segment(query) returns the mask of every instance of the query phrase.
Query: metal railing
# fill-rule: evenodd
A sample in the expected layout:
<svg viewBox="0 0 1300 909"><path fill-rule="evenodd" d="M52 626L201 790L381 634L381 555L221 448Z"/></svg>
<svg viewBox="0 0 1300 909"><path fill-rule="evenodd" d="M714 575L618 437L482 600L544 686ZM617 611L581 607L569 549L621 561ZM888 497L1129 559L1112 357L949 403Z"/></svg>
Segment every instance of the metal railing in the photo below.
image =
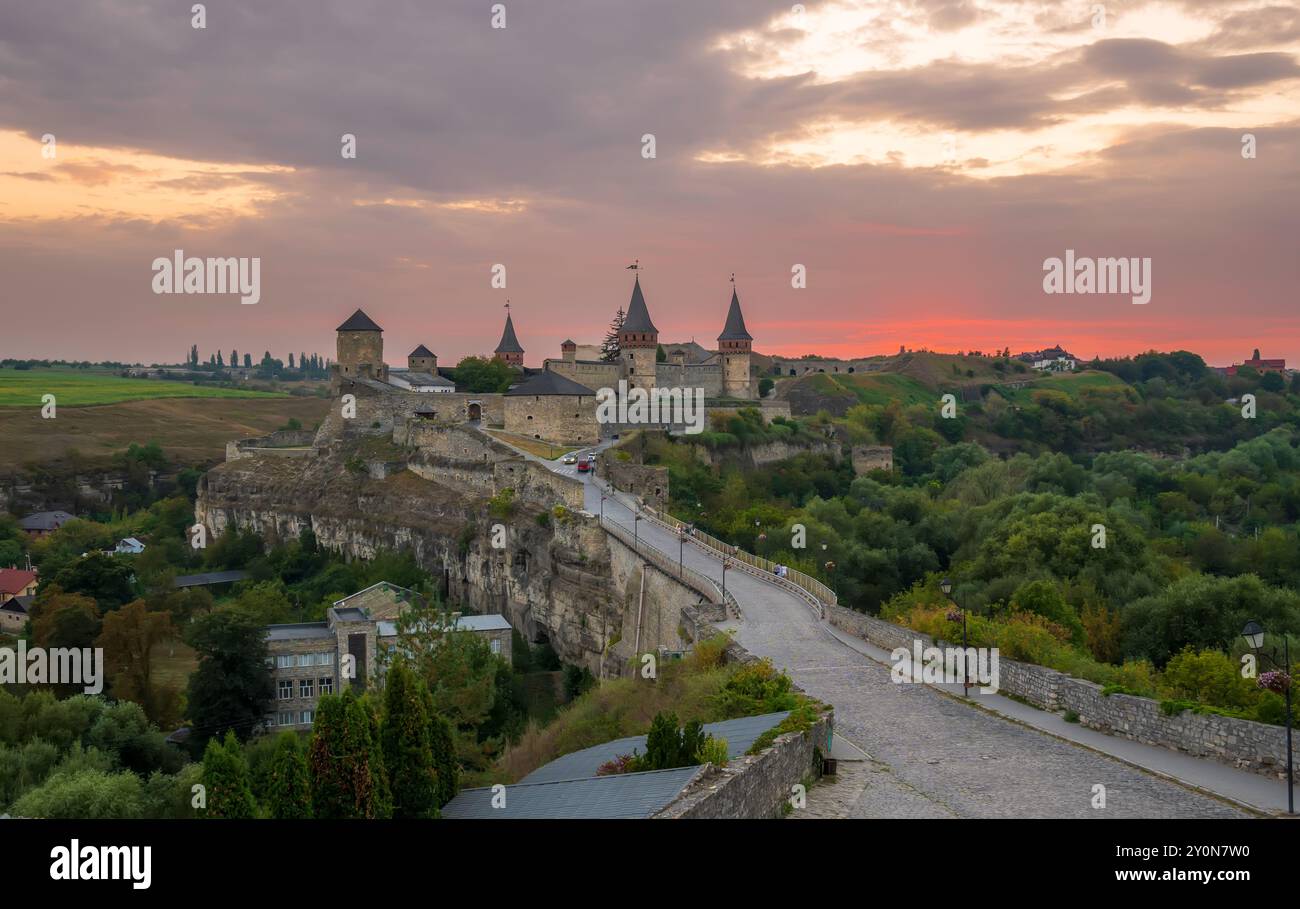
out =
<svg viewBox="0 0 1300 909"><path fill-rule="evenodd" d="M818 604L838 605L837 595L833 590L815 578L791 568L787 568L785 578L778 578L773 571L778 563L744 551L697 529L692 533L687 533L687 538L702 547L728 557L736 562L753 569L752 573L761 575L780 586L794 587L802 595ZM680 532L690 526L671 515L662 513L648 505L643 505L642 510L658 523L674 531Z"/></svg>
<svg viewBox="0 0 1300 909"><path fill-rule="evenodd" d="M670 576L675 577L713 602L724 602L739 617L739 606L733 594L729 591L724 594L718 582L695 570L684 566L653 546L638 539L623 526L606 517L600 517L601 526L644 559Z"/></svg>

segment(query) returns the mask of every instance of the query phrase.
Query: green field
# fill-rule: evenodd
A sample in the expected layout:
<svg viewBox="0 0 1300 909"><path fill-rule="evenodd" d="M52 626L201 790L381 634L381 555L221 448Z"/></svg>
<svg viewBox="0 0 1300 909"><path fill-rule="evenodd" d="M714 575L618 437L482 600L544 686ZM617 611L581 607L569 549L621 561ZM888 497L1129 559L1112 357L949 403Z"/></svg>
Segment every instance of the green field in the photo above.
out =
<svg viewBox="0 0 1300 909"><path fill-rule="evenodd" d="M1095 371L1083 371L1076 373L1055 373L1033 381L1024 387L1015 389L999 386L998 390L1007 400L1021 404L1032 403L1034 391L1049 390L1060 392L1075 398L1086 392L1101 392L1113 394L1125 394L1129 386L1122 380L1111 373Z"/></svg>
<svg viewBox="0 0 1300 909"><path fill-rule="evenodd" d="M150 379L125 378L106 371L69 369L37 369L28 370L0 369L0 407L24 406L41 407L43 395L54 394L58 406L69 407L114 404L132 401L166 398L280 398L286 396L278 393L200 386L185 382Z"/></svg>
<svg viewBox="0 0 1300 909"><path fill-rule="evenodd" d="M818 376L850 392L858 399L858 403L872 405L886 405L895 400L904 405L933 403L935 393L917 380L907 376L887 373L840 375L826 375Z"/></svg>

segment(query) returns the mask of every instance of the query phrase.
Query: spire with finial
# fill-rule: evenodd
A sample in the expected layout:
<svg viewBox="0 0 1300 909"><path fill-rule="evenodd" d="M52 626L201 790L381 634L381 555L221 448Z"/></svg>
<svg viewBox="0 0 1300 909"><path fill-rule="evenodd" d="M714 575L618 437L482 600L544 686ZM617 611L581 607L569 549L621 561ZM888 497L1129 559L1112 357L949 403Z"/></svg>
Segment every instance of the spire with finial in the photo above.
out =
<svg viewBox="0 0 1300 909"><path fill-rule="evenodd" d="M522 366L524 350L517 338L510 312L510 304L508 300L505 305L507 316L501 339L495 351L496 356L509 366Z"/></svg>

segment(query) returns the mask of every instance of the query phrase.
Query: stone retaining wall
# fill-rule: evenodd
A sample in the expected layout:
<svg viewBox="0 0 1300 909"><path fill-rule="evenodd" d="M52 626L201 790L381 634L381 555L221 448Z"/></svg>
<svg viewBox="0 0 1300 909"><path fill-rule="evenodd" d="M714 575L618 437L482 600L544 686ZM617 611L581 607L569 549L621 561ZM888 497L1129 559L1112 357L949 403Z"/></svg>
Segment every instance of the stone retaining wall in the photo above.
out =
<svg viewBox="0 0 1300 909"><path fill-rule="evenodd" d="M819 770L817 751L825 758L830 752L834 724L832 710L828 708L809 730L791 732L778 736L772 745L759 754L739 757L723 768L710 765L688 785L676 799L653 817L662 819L687 818L759 819L781 817L795 785L807 783ZM684 637L693 643L723 633L712 623L725 618L725 611L717 604L701 604L681 609L681 624ZM729 636L723 654L723 662L751 663L760 660ZM795 683L793 690L804 693Z"/></svg>
<svg viewBox="0 0 1300 909"><path fill-rule="evenodd" d="M1285 728L1236 718L1185 711L1175 716L1165 715L1158 702L1150 698L1120 694L1102 695L1102 686L1052 669L1003 658L999 660L1001 690L1048 711L1069 710L1077 714L1081 725L1124 738L1214 760L1257 773L1284 778L1286 765ZM889 651L901 646L909 649L918 637L927 647L934 643L929 636L840 606L825 606L826 617L832 625Z"/></svg>

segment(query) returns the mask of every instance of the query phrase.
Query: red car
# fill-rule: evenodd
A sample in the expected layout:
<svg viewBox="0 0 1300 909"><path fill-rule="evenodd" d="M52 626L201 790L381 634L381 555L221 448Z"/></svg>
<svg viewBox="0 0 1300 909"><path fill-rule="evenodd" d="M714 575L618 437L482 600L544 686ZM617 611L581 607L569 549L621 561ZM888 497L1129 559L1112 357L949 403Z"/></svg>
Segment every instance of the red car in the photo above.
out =
<svg viewBox="0 0 1300 909"><path fill-rule="evenodd" d="M578 461L577 470L580 472L587 472L592 469L592 465L589 459L581 459Z"/></svg>

